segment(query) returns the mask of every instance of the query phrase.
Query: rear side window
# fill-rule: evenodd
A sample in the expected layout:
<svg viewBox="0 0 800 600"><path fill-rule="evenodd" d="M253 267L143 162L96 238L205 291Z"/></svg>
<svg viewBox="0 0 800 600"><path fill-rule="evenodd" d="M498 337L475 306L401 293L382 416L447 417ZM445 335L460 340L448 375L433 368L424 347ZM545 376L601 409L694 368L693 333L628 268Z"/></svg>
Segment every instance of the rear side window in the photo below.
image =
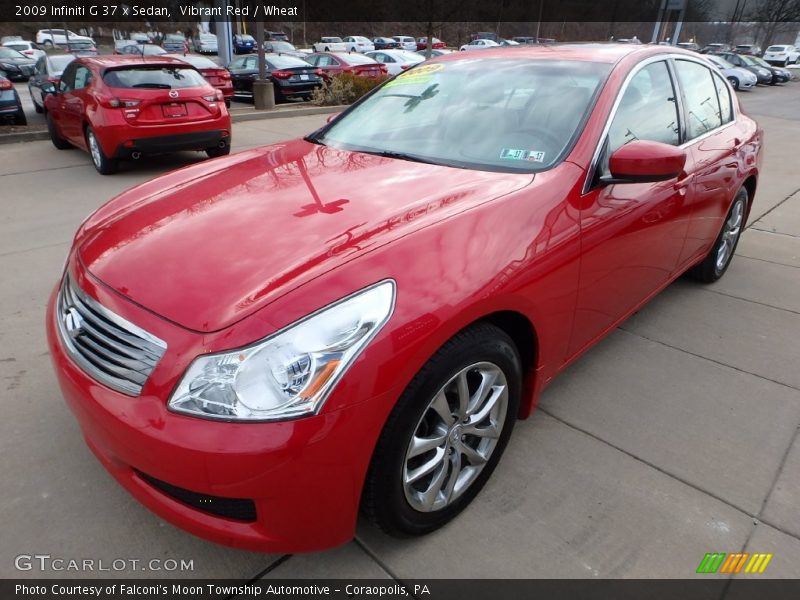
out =
<svg viewBox="0 0 800 600"><path fill-rule="evenodd" d="M665 62L659 61L642 68L631 80L622 97L616 114L609 130L607 157L620 147L632 141L639 140L654 141L677 146L680 142L680 131L675 92L668 68Z"/></svg>
<svg viewBox="0 0 800 600"><path fill-rule="evenodd" d="M175 66L156 67L138 67L108 70L103 76L104 82L111 87L118 88L141 88L164 89L198 87L208 85L200 73L191 68Z"/></svg>
<svg viewBox="0 0 800 600"><path fill-rule="evenodd" d="M677 60L676 65L679 80L683 89L686 104L685 108L687 125L687 140L694 139L712 130L721 126L722 122L715 83L711 71L700 64L683 60Z"/></svg>
<svg viewBox="0 0 800 600"><path fill-rule="evenodd" d="M720 76L714 73L714 80L717 90L718 99L720 108L720 119L723 124L733 121L733 115L732 100L728 85Z"/></svg>

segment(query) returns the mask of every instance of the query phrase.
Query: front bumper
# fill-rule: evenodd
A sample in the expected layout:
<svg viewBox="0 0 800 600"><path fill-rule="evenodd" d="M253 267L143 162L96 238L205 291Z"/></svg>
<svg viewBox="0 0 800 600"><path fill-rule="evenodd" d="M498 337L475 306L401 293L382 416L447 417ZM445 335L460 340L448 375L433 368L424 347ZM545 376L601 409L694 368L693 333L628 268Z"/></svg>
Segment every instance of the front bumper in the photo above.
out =
<svg viewBox="0 0 800 600"><path fill-rule="evenodd" d="M148 382L138 398L110 390L87 375L66 354L57 328L55 307L56 289L51 296L47 313L47 335L50 352L63 395L79 423L88 445L107 470L137 499L162 518L198 536L229 546L268 552L302 552L319 550L346 543L354 534L361 489L374 444L385 415L388 394L338 410L296 420L267 423L227 423L184 416L168 411L163 391L173 388L173 381ZM155 316L124 300L126 318L153 326ZM176 362L185 349L177 346L160 360ZM175 365L158 365L155 370L174 371ZM164 379L154 371L150 379ZM164 323L164 327L177 330L177 326Z"/></svg>

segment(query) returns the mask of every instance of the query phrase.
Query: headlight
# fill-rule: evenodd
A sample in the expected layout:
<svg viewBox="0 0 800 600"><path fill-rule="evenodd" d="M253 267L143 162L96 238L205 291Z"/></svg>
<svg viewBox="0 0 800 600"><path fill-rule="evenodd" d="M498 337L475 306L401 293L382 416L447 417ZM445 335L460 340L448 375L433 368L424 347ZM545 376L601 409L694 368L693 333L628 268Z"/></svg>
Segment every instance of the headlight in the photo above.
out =
<svg viewBox="0 0 800 600"><path fill-rule="evenodd" d="M389 319L394 307L395 285L392 280L386 280L354 294L323 309L271 336L250 346L219 354L201 356L194 360L170 398L168 405L171 411L212 419L254 421L278 420L314 414L318 411L337 382L369 342Z"/></svg>

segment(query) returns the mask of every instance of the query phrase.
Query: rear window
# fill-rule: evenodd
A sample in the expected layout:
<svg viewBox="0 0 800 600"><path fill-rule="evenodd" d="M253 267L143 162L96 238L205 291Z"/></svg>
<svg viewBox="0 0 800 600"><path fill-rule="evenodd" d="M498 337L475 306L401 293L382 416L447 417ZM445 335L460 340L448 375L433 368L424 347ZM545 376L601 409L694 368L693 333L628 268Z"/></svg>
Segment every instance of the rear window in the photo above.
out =
<svg viewBox="0 0 800 600"><path fill-rule="evenodd" d="M93 47L93 45L91 42L77 41L74 42L70 41L68 45L70 49L71 48L76 48L83 49Z"/></svg>
<svg viewBox="0 0 800 600"><path fill-rule="evenodd" d="M286 52L295 51L296 49L291 43L283 41L271 41L270 43L274 51L279 52Z"/></svg>
<svg viewBox="0 0 800 600"><path fill-rule="evenodd" d="M13 59L25 59L28 58L17 51L5 46L0 48L0 58Z"/></svg>
<svg viewBox="0 0 800 600"><path fill-rule="evenodd" d="M370 57L358 54L350 54L346 55L340 55L339 58L352 65L374 64L376 61Z"/></svg>
<svg viewBox="0 0 800 600"><path fill-rule="evenodd" d="M108 70L103 75L104 82L111 87L118 88L140 88L163 89L200 87L208 85L202 75L193 68L177 66L162 67L154 66L152 67L138 67Z"/></svg>
<svg viewBox="0 0 800 600"><path fill-rule="evenodd" d="M279 55L281 56L270 56L267 61L271 68L283 69L283 68L306 67L310 66L308 62L296 57Z"/></svg>
<svg viewBox="0 0 800 600"><path fill-rule="evenodd" d="M168 34L165 36L165 40L170 41L176 41L183 42L186 40L185 39L182 35L178 34Z"/></svg>
<svg viewBox="0 0 800 600"><path fill-rule="evenodd" d="M248 35L242 35L241 34L240 39L242 42L254 42L255 40L252 36Z"/></svg>
<svg viewBox="0 0 800 600"><path fill-rule="evenodd" d="M766 52L784 52L788 46L776 45L775 46L771 46L767 48Z"/></svg>
<svg viewBox="0 0 800 600"><path fill-rule="evenodd" d="M28 50L28 45L26 44L6 44L5 47L15 50L19 51Z"/></svg>

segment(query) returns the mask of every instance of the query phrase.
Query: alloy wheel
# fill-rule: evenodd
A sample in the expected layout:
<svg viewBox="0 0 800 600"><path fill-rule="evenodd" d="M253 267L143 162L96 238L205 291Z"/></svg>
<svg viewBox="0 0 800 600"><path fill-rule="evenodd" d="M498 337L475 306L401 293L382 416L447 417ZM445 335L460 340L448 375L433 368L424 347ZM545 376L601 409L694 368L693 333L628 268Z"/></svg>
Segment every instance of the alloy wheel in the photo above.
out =
<svg viewBox="0 0 800 600"><path fill-rule="evenodd" d="M508 385L505 374L497 365L489 362L479 362L462 369L447 382L430 401L414 431L406 451L403 469L403 484L406 500L416 511L427 512L439 510L451 504L473 484L495 450L505 422L509 396Z"/></svg>
<svg viewBox="0 0 800 600"><path fill-rule="evenodd" d="M87 135L90 152L93 161L96 167L99 168L102 166L102 158L100 148L96 138L93 132L89 131Z"/></svg>
<svg viewBox="0 0 800 600"><path fill-rule="evenodd" d="M717 270L720 271L724 269L731 258L737 242L740 235L744 216L744 200L739 197L735 202L725 223L717 252L716 263Z"/></svg>

